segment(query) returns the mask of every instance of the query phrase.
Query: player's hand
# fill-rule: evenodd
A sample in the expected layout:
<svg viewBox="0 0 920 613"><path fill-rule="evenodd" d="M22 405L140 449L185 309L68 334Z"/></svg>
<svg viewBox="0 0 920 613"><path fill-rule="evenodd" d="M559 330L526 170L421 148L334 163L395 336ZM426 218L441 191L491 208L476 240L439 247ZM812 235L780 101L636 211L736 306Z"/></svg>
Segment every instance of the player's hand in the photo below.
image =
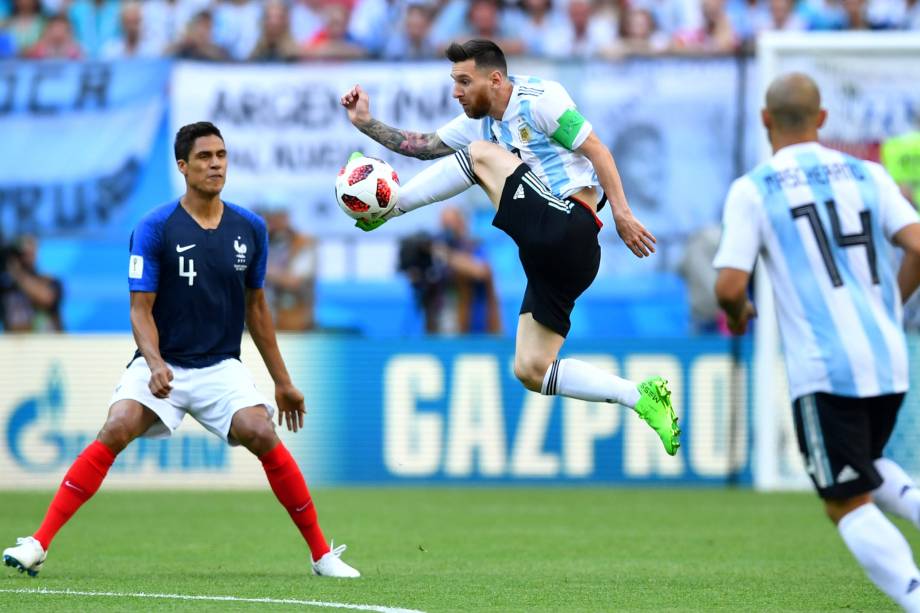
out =
<svg viewBox="0 0 920 613"><path fill-rule="evenodd" d="M287 384L285 385L276 385L275 394L275 398L278 411L278 425L284 423L289 431L296 432L303 427L306 410L303 395L293 384Z"/></svg>
<svg viewBox="0 0 920 613"><path fill-rule="evenodd" d="M372 118L369 109L369 95L357 84L343 95L340 101L342 105L347 111L349 119L353 125L358 126L363 125L371 121Z"/></svg>
<svg viewBox="0 0 920 613"><path fill-rule="evenodd" d="M155 397L163 399L167 398L172 390L171 382L174 377L173 373L169 367L164 363L155 366L151 370L151 376L148 384L148 388Z"/></svg>
<svg viewBox="0 0 920 613"><path fill-rule="evenodd" d="M614 215L614 219L618 235L630 250L639 258L646 257L655 252L654 246L657 241L653 235L631 214L628 210L625 214Z"/></svg>
<svg viewBox="0 0 920 613"><path fill-rule="evenodd" d="M749 321L756 317L757 313L754 304L748 299L737 317L727 316L727 326L732 334L740 336L746 333Z"/></svg>

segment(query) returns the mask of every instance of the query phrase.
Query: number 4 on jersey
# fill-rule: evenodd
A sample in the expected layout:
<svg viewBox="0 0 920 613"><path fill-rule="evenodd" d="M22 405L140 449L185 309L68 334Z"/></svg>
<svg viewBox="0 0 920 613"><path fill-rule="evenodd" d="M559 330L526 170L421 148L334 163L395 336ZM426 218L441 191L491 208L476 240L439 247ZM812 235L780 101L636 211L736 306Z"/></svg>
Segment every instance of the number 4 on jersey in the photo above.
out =
<svg viewBox="0 0 920 613"><path fill-rule="evenodd" d="M188 278L188 285L193 286L194 279L197 275L194 269L194 260L189 257L188 264L188 269L185 268L185 256L179 256L179 276Z"/></svg>
<svg viewBox="0 0 920 613"><path fill-rule="evenodd" d="M876 248L873 239L871 221L871 213L867 211L860 211L861 232L853 234L843 235L836 208L836 204L832 199L825 202L832 227L833 237L838 246L844 248L859 246L865 246L866 254L873 284L879 284ZM840 271L831 251L829 238L821 222L817 208L813 202L793 208L790 212L794 219L801 217L806 218L813 232L823 260L833 286L840 287L844 284Z"/></svg>

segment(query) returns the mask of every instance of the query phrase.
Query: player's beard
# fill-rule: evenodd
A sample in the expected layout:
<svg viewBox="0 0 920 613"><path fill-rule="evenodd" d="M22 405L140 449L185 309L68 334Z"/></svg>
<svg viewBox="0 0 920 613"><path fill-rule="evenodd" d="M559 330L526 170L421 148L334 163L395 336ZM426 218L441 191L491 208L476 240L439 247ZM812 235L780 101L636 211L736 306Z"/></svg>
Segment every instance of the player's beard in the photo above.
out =
<svg viewBox="0 0 920 613"><path fill-rule="evenodd" d="M480 96L476 96L464 110L465 114L472 119L480 119L488 115L491 108L491 105L487 93Z"/></svg>

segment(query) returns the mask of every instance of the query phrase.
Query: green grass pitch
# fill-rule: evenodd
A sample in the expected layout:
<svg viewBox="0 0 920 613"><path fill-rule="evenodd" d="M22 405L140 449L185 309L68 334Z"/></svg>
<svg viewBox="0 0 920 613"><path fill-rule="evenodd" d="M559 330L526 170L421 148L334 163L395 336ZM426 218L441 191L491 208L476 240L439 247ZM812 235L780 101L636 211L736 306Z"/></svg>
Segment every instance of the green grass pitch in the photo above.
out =
<svg viewBox="0 0 920 613"><path fill-rule="evenodd" d="M100 492L58 536L42 573L35 580L4 567L0 580L0 611L335 611L300 605L26 594L3 591L23 588L284 598L441 611L880 611L897 609L871 585L844 546L812 494L760 494L745 490L563 488L393 488L321 489L313 493L326 535L350 546L345 558L365 574L356 582L311 577L304 543L270 492ZM33 531L47 504L49 493L0 493L0 546ZM916 549L920 535L911 525L898 524Z"/></svg>

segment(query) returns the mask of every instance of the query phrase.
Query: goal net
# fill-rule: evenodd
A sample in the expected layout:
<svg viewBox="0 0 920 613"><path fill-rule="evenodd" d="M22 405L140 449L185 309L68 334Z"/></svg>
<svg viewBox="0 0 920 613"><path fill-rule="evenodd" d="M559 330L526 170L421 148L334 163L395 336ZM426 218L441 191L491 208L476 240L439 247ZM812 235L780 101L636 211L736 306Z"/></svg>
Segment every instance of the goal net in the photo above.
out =
<svg viewBox="0 0 920 613"><path fill-rule="evenodd" d="M792 71L804 72L814 78L821 90L823 106L828 110L828 120L821 132L822 143L861 158L878 161L881 143L888 138L920 127L920 37L914 33L770 33L759 38L757 51L758 107L768 84L775 76ZM758 270L755 286L758 313L753 371L754 397L753 471L755 487L764 490L809 488L810 484L797 448L773 303L772 289L764 272ZM886 453L916 477L920 477L920 392L909 393ZM909 336L912 381L920 389L920 335ZM762 158L770 156L769 146L764 138Z"/></svg>

